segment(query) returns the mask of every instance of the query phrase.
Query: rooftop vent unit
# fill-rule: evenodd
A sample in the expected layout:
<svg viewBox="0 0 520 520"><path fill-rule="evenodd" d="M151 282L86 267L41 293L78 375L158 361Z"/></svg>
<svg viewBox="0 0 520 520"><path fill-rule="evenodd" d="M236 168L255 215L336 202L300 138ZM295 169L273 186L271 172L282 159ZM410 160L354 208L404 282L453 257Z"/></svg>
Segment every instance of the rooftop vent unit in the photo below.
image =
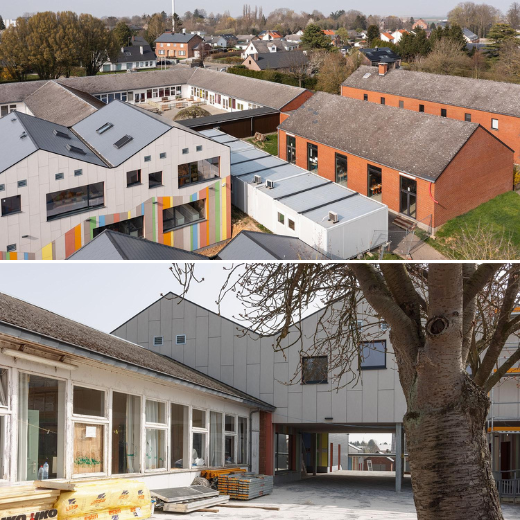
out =
<svg viewBox="0 0 520 520"><path fill-rule="evenodd" d="M27 133L25 132L24 132L20 135L20 139L23 139L27 137Z"/></svg>
<svg viewBox="0 0 520 520"><path fill-rule="evenodd" d="M124 137L117 141L114 145L115 148L120 149L133 140L133 137L128 135L125 135Z"/></svg>
<svg viewBox="0 0 520 520"><path fill-rule="evenodd" d="M254 175L253 182L255 184L261 184L262 180L260 175Z"/></svg>
<svg viewBox="0 0 520 520"><path fill-rule="evenodd" d="M328 216L328 220L332 222L333 223L337 223L339 220L338 214L336 212L330 211L329 210Z"/></svg>
<svg viewBox="0 0 520 520"><path fill-rule="evenodd" d="M266 180L265 184L266 188L271 189L275 188L274 187L274 181L270 180Z"/></svg>
<svg viewBox="0 0 520 520"><path fill-rule="evenodd" d="M107 122L101 127L96 130L97 133L101 135L102 134L107 131L114 126L112 125L114 124Z"/></svg>
<svg viewBox="0 0 520 520"><path fill-rule="evenodd" d="M70 136L67 134L59 130L55 129L54 128L53 133L55 136L67 139L70 139Z"/></svg>
<svg viewBox="0 0 520 520"><path fill-rule="evenodd" d="M66 147L67 150L73 153L81 154L82 155L86 155L86 152L82 149L73 145L67 144Z"/></svg>

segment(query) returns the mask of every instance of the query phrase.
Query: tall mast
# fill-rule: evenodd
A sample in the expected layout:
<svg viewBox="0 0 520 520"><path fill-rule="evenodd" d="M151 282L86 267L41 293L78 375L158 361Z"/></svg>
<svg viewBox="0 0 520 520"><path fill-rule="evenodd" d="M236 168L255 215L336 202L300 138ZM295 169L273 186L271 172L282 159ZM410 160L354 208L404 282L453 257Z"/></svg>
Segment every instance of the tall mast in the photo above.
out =
<svg viewBox="0 0 520 520"><path fill-rule="evenodd" d="M175 22L174 18L175 10L175 0L172 0L172 33L176 32L175 31Z"/></svg>

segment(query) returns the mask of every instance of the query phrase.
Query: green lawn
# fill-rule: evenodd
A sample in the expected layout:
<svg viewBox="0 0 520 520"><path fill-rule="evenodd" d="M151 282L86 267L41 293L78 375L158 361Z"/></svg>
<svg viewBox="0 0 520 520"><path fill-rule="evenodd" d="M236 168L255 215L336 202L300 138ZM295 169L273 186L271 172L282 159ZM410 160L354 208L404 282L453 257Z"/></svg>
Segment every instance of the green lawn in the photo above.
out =
<svg viewBox="0 0 520 520"><path fill-rule="evenodd" d="M467 213L449 221L438 230L435 240L429 240L427 242L449 258L460 259L465 259L467 250L471 248L475 251L481 251L482 255L473 257L479 259L507 259L502 256L504 250L512 251L515 259L520 259L520 194L513 192L507 192L481 205Z"/></svg>
<svg viewBox="0 0 520 520"><path fill-rule="evenodd" d="M250 138L246 140L262 150L272 155L278 156L278 134L276 133L266 135L266 141L264 142L255 141L255 138Z"/></svg>

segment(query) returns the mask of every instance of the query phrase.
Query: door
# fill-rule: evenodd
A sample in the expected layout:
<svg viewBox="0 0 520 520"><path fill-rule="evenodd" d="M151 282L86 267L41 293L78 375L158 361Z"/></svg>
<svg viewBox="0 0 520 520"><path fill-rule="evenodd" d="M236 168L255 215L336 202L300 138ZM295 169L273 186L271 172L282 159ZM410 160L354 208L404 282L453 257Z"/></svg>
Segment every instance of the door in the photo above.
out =
<svg viewBox="0 0 520 520"><path fill-rule="evenodd" d="M400 212L412 218L417 218L417 181L404 176L400 176Z"/></svg>
<svg viewBox="0 0 520 520"><path fill-rule="evenodd" d="M296 163L296 143L295 138L296 137L287 135L287 162L294 164Z"/></svg>
<svg viewBox="0 0 520 520"><path fill-rule="evenodd" d="M511 443L508 441L505 442L502 440L500 448L500 461L501 465L500 470L503 471L507 471L511 469L510 463L511 455ZM509 473L502 473L502 479L511 479L511 474Z"/></svg>

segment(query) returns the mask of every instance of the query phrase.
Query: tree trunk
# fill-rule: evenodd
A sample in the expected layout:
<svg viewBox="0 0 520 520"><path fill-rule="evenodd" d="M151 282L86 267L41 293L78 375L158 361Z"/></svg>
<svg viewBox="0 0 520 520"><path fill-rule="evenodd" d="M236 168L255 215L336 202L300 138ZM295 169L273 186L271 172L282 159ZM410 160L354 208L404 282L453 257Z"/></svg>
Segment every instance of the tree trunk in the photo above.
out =
<svg viewBox="0 0 520 520"><path fill-rule="evenodd" d="M465 376L458 398L441 408L428 410L412 409L405 415L404 422L416 509L419 520L437 520L441 519L458 520L503 520L496 486L493 478L488 447L484 431L485 420L490 402L484 392Z"/></svg>

